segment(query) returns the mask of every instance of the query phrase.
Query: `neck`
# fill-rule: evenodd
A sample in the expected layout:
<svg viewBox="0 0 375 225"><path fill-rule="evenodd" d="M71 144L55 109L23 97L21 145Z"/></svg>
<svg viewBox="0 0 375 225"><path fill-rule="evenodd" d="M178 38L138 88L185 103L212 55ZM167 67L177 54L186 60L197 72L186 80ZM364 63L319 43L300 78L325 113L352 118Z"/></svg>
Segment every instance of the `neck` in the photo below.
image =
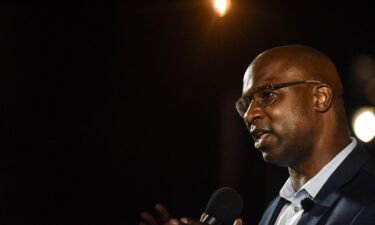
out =
<svg viewBox="0 0 375 225"><path fill-rule="evenodd" d="M293 170L295 169L288 167L290 178L293 188L297 191L311 178L307 176L301 173L300 174L297 170Z"/></svg>
<svg viewBox="0 0 375 225"><path fill-rule="evenodd" d="M305 159L301 160L297 163L288 167L290 177L293 187L297 191L307 182L314 176L327 164L340 152L348 145L350 144L351 140L348 132L343 132L348 130L336 129L336 133L331 130L330 134L326 134L323 131L322 133L315 143L310 153ZM333 137L341 137L339 138L331 138Z"/></svg>

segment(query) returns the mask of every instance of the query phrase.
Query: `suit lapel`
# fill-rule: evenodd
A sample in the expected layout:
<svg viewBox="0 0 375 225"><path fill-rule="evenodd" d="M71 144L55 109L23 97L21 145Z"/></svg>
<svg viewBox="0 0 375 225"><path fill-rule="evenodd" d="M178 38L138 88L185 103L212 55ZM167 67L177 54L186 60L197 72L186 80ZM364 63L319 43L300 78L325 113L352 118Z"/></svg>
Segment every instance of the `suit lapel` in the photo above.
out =
<svg viewBox="0 0 375 225"><path fill-rule="evenodd" d="M259 224L260 225L270 225L274 224L283 206L284 206L286 202L287 201L279 196L270 204L270 205L267 209L262 219Z"/></svg>
<svg viewBox="0 0 375 225"><path fill-rule="evenodd" d="M319 221L327 212L341 196L342 195L337 192L332 192L332 193L328 195L325 199L321 200L314 200L315 205L314 206L312 210L307 213L303 213L303 214L298 224L299 225L316 225Z"/></svg>
<svg viewBox="0 0 375 225"><path fill-rule="evenodd" d="M369 158L369 156L362 146L362 145L359 141L356 147L329 178L317 195L314 200L315 206L308 212L303 214L298 224L299 225L316 225L319 221L327 212L340 198L342 196L338 189L344 185L352 179L361 167Z"/></svg>

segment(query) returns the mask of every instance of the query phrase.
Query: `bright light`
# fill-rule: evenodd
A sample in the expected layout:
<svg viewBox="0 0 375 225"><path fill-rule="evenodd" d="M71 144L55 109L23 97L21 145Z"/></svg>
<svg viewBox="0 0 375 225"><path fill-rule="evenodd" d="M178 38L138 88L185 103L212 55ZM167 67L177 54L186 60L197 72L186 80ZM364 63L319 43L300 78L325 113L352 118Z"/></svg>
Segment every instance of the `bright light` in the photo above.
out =
<svg viewBox="0 0 375 225"><path fill-rule="evenodd" d="M226 14L230 7L230 0L213 0L214 7L217 12L221 18L223 16Z"/></svg>
<svg viewBox="0 0 375 225"><path fill-rule="evenodd" d="M353 119L353 125L354 131L357 137L361 140L365 142L368 142L372 140L375 136L375 112L374 108L364 108L359 110L354 114Z"/></svg>

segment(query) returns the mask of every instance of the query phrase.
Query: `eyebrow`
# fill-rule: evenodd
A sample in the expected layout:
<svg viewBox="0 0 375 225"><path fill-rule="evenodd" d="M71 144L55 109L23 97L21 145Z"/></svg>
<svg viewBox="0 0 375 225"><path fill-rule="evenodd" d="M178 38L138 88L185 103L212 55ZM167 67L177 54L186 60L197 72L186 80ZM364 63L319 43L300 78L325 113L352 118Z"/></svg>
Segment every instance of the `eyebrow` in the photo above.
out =
<svg viewBox="0 0 375 225"><path fill-rule="evenodd" d="M246 96L250 96L254 93L260 89L261 89L267 86L268 85L272 84L272 79L268 78L259 82L261 84L255 88L254 89L253 91L247 91L247 93L250 93L242 96L244 97Z"/></svg>
<svg viewBox="0 0 375 225"><path fill-rule="evenodd" d="M263 83L263 84L255 88L254 91L251 92L250 91L251 95L256 92L260 90L264 89L268 86L272 85L272 82L270 80L266 80L261 82Z"/></svg>
<svg viewBox="0 0 375 225"><path fill-rule="evenodd" d="M256 91L267 87L268 86L272 85L271 81L270 83L266 83L257 87L254 91Z"/></svg>

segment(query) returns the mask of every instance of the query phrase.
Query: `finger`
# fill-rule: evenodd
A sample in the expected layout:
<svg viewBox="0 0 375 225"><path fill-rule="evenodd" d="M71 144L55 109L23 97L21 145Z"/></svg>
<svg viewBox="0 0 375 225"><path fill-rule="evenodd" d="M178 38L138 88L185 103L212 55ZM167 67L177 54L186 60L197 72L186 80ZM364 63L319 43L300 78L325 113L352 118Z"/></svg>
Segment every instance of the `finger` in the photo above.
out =
<svg viewBox="0 0 375 225"><path fill-rule="evenodd" d="M189 224L188 218L184 218L186 217L180 219L181 224L182 223L185 224Z"/></svg>
<svg viewBox="0 0 375 225"><path fill-rule="evenodd" d="M155 208L162 222L162 223L166 223L168 222L170 218L168 210L161 204L159 203L155 205Z"/></svg>
<svg viewBox="0 0 375 225"><path fill-rule="evenodd" d="M242 225L243 223L243 222L241 218L239 218L235 220L233 225Z"/></svg>
<svg viewBox="0 0 375 225"><path fill-rule="evenodd" d="M180 224L178 220L173 218L171 219L166 223L163 225L179 225Z"/></svg>
<svg viewBox="0 0 375 225"><path fill-rule="evenodd" d="M204 224L196 220L191 219L191 218L184 217L180 219L180 221L182 224L195 225L204 225Z"/></svg>
<svg viewBox="0 0 375 225"><path fill-rule="evenodd" d="M157 225L157 221L156 220L150 213L146 212L142 212L140 215L141 221L142 219L144 223L151 225Z"/></svg>

